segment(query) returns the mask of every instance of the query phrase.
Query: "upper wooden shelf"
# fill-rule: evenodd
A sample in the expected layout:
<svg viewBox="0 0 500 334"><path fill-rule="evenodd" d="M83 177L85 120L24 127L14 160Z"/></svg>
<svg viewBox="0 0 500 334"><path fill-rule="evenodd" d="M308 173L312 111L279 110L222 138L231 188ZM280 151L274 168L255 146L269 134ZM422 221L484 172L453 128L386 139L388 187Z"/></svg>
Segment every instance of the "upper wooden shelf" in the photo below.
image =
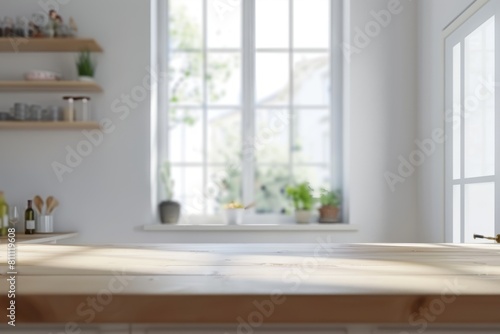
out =
<svg viewBox="0 0 500 334"><path fill-rule="evenodd" d="M103 92L102 88L95 82L75 81L0 81L0 92Z"/></svg>
<svg viewBox="0 0 500 334"><path fill-rule="evenodd" d="M103 52L103 50L99 44L93 39L67 38L0 38L0 52L16 53L21 52L79 52L84 50L88 50L92 52Z"/></svg>

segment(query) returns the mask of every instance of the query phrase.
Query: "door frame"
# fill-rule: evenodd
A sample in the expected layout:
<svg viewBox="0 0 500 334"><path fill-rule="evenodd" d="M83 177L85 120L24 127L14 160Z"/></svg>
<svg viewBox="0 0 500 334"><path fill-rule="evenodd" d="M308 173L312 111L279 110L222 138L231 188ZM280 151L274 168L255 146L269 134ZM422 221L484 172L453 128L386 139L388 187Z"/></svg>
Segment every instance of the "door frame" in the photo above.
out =
<svg viewBox="0 0 500 334"><path fill-rule="evenodd" d="M443 91L444 128L446 136L444 177L445 183L445 219L444 230L445 242L453 243L453 187L456 183L453 179L453 63L453 50L456 43L461 43L461 54L463 54L465 37L471 33L490 18L496 14L495 27L496 32L500 32L500 6L491 0L476 0L450 24L443 31L443 51L444 84ZM499 216L500 210L497 200L500 196L498 179L500 170L500 154L496 153L500 148L500 136L495 135L495 176L491 177L485 177L486 182L495 182L495 229L500 232ZM495 82L499 82L500 74L500 33L495 33L496 51ZM464 187L462 186L460 202L461 228L460 243L464 238ZM461 91L463 99L464 85L464 64L462 58L461 65ZM495 117L495 133L500 135L500 117ZM464 125L463 118L461 118L461 131L462 139L461 152L463 152L463 130ZM500 101L500 89L495 89L495 101ZM462 176L464 172L464 161L462 156L461 167ZM463 181L458 184L464 185L468 183ZM498 110L498 103L494 106ZM461 100L461 106L465 105ZM475 184L480 182L470 182Z"/></svg>

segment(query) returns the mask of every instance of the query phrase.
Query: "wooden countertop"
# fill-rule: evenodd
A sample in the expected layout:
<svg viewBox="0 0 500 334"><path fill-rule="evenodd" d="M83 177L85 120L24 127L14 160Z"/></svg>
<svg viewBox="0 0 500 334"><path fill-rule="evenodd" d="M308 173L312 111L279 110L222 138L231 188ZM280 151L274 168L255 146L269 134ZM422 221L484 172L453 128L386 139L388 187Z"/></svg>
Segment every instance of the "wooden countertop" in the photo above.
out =
<svg viewBox="0 0 500 334"><path fill-rule="evenodd" d="M331 244L324 241L316 245L276 244L117 245L111 246L17 245L17 322L22 323L58 323L71 321L79 323L90 321L94 323L238 323L239 319L248 319L260 313L266 323L395 323L404 324L429 316L433 323L500 323L500 246L494 244L474 245L412 244ZM0 273L6 274L6 248L3 244L0 248ZM0 309L5 310L9 302L5 292L0 297ZM7 282L4 278L0 282L0 291L7 291ZM96 301L95 311L85 303Z"/></svg>

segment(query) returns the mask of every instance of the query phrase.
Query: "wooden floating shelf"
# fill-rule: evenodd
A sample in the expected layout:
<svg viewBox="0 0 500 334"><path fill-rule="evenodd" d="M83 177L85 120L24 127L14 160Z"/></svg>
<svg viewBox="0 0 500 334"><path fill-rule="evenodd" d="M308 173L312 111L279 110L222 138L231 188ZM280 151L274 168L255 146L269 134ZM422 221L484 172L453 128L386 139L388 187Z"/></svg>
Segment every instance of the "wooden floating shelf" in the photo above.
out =
<svg viewBox="0 0 500 334"><path fill-rule="evenodd" d="M0 92L102 92L103 90L97 83L80 81L0 81Z"/></svg>
<svg viewBox="0 0 500 334"><path fill-rule="evenodd" d="M56 122L42 121L38 122L24 121L0 121L0 130L85 130L100 129L99 123L95 122Z"/></svg>
<svg viewBox="0 0 500 334"><path fill-rule="evenodd" d="M0 52L16 53L21 52L79 52L84 50L88 50L92 52L103 52L103 50L99 44L93 39L67 38L29 38L13 37L11 38L0 38Z"/></svg>

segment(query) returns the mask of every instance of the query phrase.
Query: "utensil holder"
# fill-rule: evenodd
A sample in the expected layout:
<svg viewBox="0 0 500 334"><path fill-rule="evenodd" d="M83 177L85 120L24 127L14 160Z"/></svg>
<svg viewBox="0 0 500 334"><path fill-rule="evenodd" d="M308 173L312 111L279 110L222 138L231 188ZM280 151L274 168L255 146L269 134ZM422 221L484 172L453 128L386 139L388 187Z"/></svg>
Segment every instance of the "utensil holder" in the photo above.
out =
<svg viewBox="0 0 500 334"><path fill-rule="evenodd" d="M54 232L53 223L53 216L51 215L39 215L37 221L36 220L35 232L38 233L52 233Z"/></svg>

